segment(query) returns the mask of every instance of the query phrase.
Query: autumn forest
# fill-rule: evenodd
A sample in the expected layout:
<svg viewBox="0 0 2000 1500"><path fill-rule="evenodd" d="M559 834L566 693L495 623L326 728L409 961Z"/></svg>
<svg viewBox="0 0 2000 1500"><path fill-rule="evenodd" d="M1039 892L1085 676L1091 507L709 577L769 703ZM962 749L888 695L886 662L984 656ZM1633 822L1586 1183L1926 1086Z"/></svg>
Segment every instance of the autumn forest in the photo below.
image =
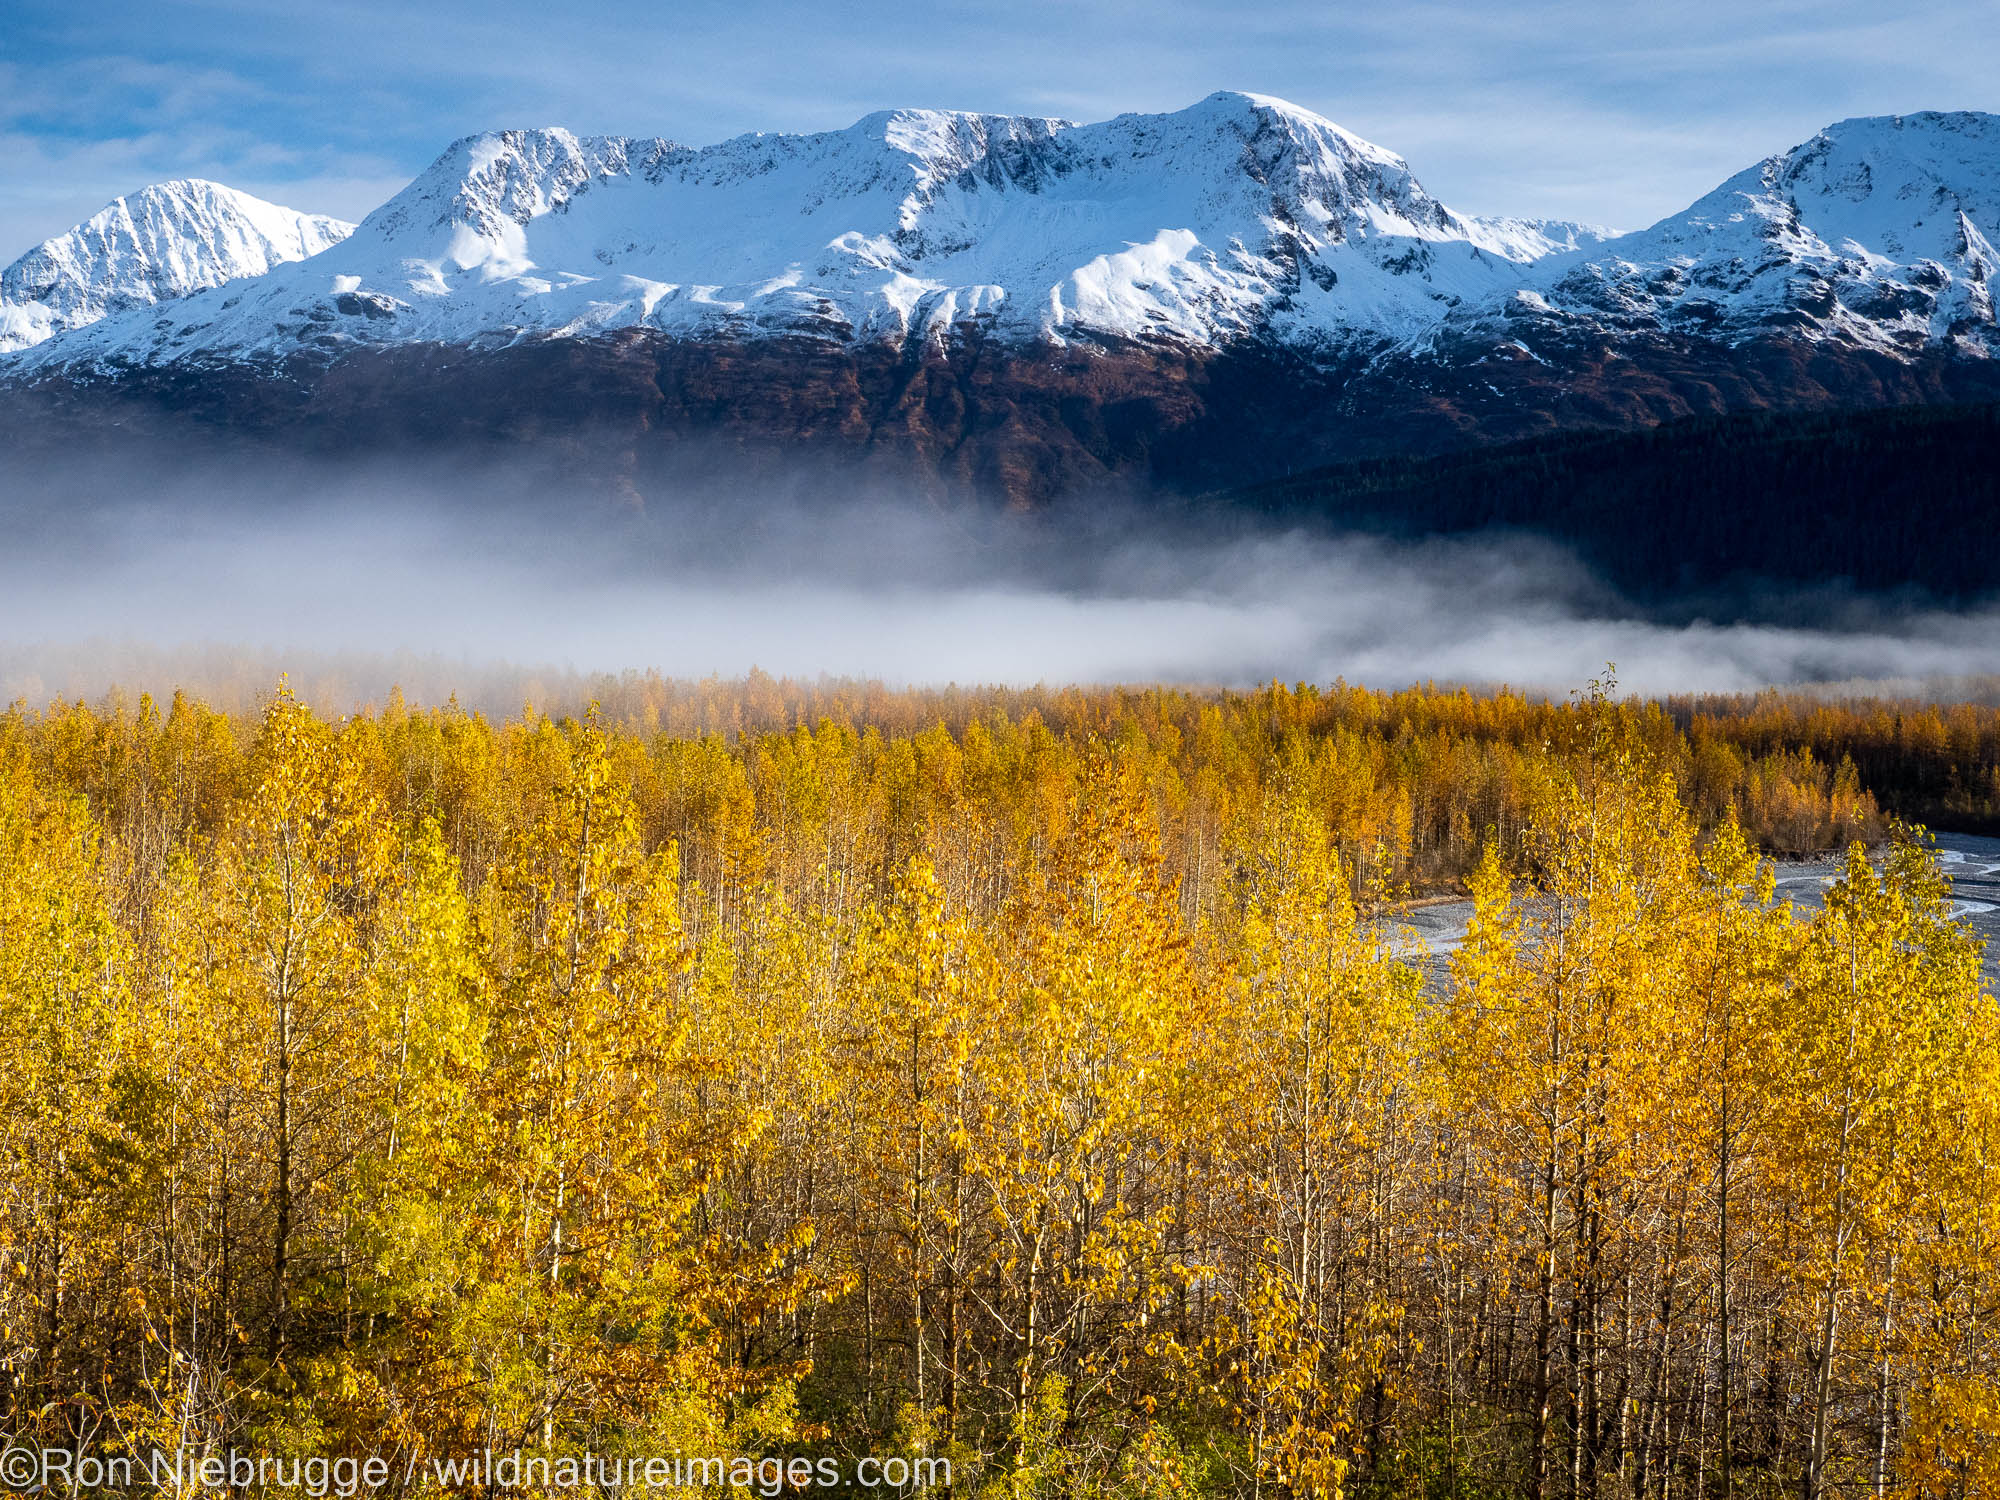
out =
<svg viewBox="0 0 2000 1500"><path fill-rule="evenodd" d="M345 717L281 688L250 714L174 697L17 707L0 718L0 1428L45 1448L384 1456L394 1495L436 1492L432 1460L477 1452L911 1460L954 1496L1427 1500L2000 1497L2000 1017L1920 823L1976 832L2000 821L2000 710L1784 697L1636 702L1599 683L1566 702L1435 689L905 691L757 679L732 684L625 680L588 713L487 718L392 700ZM1395 921L1406 904L1446 893L1474 903L1463 944L1427 957ZM1773 859L1853 850L1819 908L1777 899Z"/></svg>

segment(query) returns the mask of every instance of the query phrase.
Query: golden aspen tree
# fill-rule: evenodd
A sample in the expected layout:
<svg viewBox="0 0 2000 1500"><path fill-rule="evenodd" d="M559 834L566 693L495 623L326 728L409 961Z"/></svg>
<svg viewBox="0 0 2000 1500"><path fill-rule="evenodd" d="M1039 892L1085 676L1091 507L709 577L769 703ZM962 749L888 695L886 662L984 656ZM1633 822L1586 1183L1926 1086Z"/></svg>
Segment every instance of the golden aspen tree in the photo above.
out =
<svg viewBox="0 0 2000 1500"><path fill-rule="evenodd" d="M1545 1486L1551 1433L1555 1323L1560 1249L1560 1151L1571 1125L1555 1095L1563 1079L1542 1074L1556 1044L1534 993L1524 911L1495 847L1490 843L1469 882L1473 908L1462 943L1450 959L1448 986L1432 1014L1434 1040L1427 1050L1435 1069L1427 1084L1444 1157L1457 1160L1462 1204L1446 1246L1454 1281L1488 1285L1498 1297L1512 1292L1517 1280L1533 1290L1531 1381L1524 1418L1530 1435L1525 1463L1531 1483Z"/></svg>
<svg viewBox="0 0 2000 1500"><path fill-rule="evenodd" d="M347 1191L348 1258L343 1264L343 1355L324 1383L345 1391L343 1425L352 1451L387 1447L406 1457L443 1443L468 1447L481 1435L476 1408L459 1398L463 1388L451 1341L439 1335L470 1297L480 1269L480 1249L469 1231L480 1221L482 1157L494 1145L476 1093L486 1057L489 999L470 903L438 823L427 819L400 837L379 919L377 955L363 992L375 1088L357 1125L364 1133Z"/></svg>
<svg viewBox="0 0 2000 1500"><path fill-rule="evenodd" d="M1936 1124L1939 1136L1921 1264L1910 1278L1912 1303L1903 1319L1910 1372L1908 1426L1899 1453L1899 1469L1913 1492L1930 1500L1963 1500L2000 1491L2000 1316L2000 1247L1996 1209L2000 1204L2000 1056L1991 1040L2000 1034L2000 1005L1989 992L1967 1000L1950 1080L1952 1095Z"/></svg>
<svg viewBox="0 0 2000 1500"><path fill-rule="evenodd" d="M1474 879L1476 914L1454 965L1453 1000L1441 1011L1456 1103L1492 1141L1481 1149L1498 1169L1501 1220L1531 1251L1534 1296L1526 1491L1545 1498L1556 1483L1557 1442L1566 1437L1566 1489L1592 1494L1605 1470L1625 1467L1630 1431L1618 1417L1629 1395L1632 1365L1617 1333L1618 1306L1632 1254L1637 1205L1619 1190L1637 1144L1655 1138L1651 1075L1683 923L1698 884L1692 830L1669 781L1634 741L1632 724L1600 692L1586 708L1578 754L1548 778L1527 850L1534 874L1529 894L1517 903L1492 859Z"/></svg>
<svg viewBox="0 0 2000 1500"><path fill-rule="evenodd" d="M1814 1500L1840 1481L1842 1464L1857 1462L1871 1477L1885 1471L1896 1419L1887 1399L1889 1348L1910 1268L1913 1215L1929 1218L1941 1207L1924 1203L1924 1185L1943 1164L1932 1156L1950 1123L1947 1059L1968 1041L1961 1018L1979 993L1976 949L1949 917L1948 886L1928 853L1908 837L1899 840L1879 873L1858 845L1812 921L1801 976L1782 1036L1789 1080L1774 1165L1795 1230L1792 1272L1810 1292L1811 1319L1801 1331L1809 1353L1803 1492ZM1867 1444L1843 1444L1834 1414L1865 1360L1880 1367Z"/></svg>
<svg viewBox="0 0 2000 1500"><path fill-rule="evenodd" d="M488 1267L460 1334L483 1391L488 1444L556 1444L608 1423L613 1430L663 1422L688 1441L713 1442L731 1379L716 1361L708 1323L709 1285L694 1218L704 1189L748 1126L708 1114L678 1086L690 1034L678 983L688 963L671 850L647 857L639 847L634 808L595 727L561 729L545 722L535 730L537 758L555 773L541 815L508 844L492 893L507 920L497 935L492 1065L483 1085L494 1129ZM599 1336L610 1325L626 1330L616 1341Z"/></svg>
<svg viewBox="0 0 2000 1500"><path fill-rule="evenodd" d="M199 879L199 916L182 932L184 977L205 1004L220 1008L218 1077L201 1085L244 1105L224 1126L232 1195L257 1206L256 1243L241 1246L243 1270L262 1282L255 1295L259 1352L270 1365L281 1365L300 1321L334 1314L327 1307L300 1306L301 1287L321 1275L341 1229L328 1215L361 1142L360 1122L380 1081L368 1043L364 997L375 956L377 906L389 876L392 839L374 798L334 736L284 690L267 711L252 757L256 785L233 810Z"/></svg>
<svg viewBox="0 0 2000 1500"><path fill-rule="evenodd" d="M735 1121L735 1144L700 1197L696 1218L709 1264L711 1314L724 1358L733 1369L783 1381L810 1375L819 1351L819 1311L849 1286L854 1267L821 1232L843 1179L834 1161L846 1088L837 1056L843 1033L838 994L851 938L845 925L816 912L801 912L767 884L739 898L736 922L708 927L685 987L688 1021L684 1092L699 1121ZM685 902L700 911L698 894Z"/></svg>
<svg viewBox="0 0 2000 1500"><path fill-rule="evenodd" d="M111 1415L127 1449L200 1450L224 1443L240 1433L249 1416L234 1397L236 1364L251 1338L243 1298L257 1196L255 1154L245 1146L256 1105L246 1070L236 1066L247 1027L227 984L209 985L215 917L196 850L184 846L167 860L155 886L134 977L139 1023L137 1078L145 1081L144 1139L148 1146L150 1271L140 1283L140 1351L124 1398Z"/></svg>
<svg viewBox="0 0 2000 1500"><path fill-rule="evenodd" d="M40 796L23 766L0 764L0 1131L5 1131L0 1169L0 1364L10 1377L6 1398L10 1433L73 1445L96 1438L106 1397L97 1372L115 1358L129 1358L129 1325L115 1293L124 1281L114 1196L121 1173L140 1164L124 1127L144 1122L119 1116L144 1102L142 1076L129 1071L129 942L112 920L100 881L98 839L81 799L72 795Z"/></svg>
<svg viewBox="0 0 2000 1500"><path fill-rule="evenodd" d="M1295 797L1283 800L1257 862L1268 872L1252 895L1238 941L1241 954L1224 1164L1244 1242L1235 1253L1244 1278L1230 1356L1239 1373L1236 1401L1252 1431L1251 1465L1291 1495L1333 1497L1343 1493L1364 1388L1374 1387L1374 1419L1383 1417L1391 1349L1403 1318L1395 1278L1401 1228L1410 1212L1409 1159L1402 1152L1421 975L1358 923L1353 900L1323 828Z"/></svg>
<svg viewBox="0 0 2000 1500"><path fill-rule="evenodd" d="M1166 1207L1130 1190L1136 1178L1163 1176L1185 1083L1177 1038L1191 1003L1192 977L1173 892L1157 882L1157 854L1141 822L1114 782L1078 810L1075 831L1058 840L1013 907L1001 959L1002 989L989 1036L974 1054L980 1096L961 1149L987 1231L986 1264L974 1274L991 1286L984 1309L1005 1351L994 1372L1011 1414L1014 1460L1022 1461L1027 1434L1060 1390L1067 1427L1087 1426L1096 1409L1141 1395L1139 1359L1154 1338L1150 1326L1179 1275L1169 1260Z"/></svg>
<svg viewBox="0 0 2000 1500"><path fill-rule="evenodd" d="M1746 1266L1754 1272L1759 1251L1758 1178L1768 1155L1773 1101L1783 1085L1781 1056L1773 1044L1788 1005L1800 931L1787 908L1773 903L1774 873L1750 848L1733 816L1726 818L1701 856L1702 890L1683 933L1659 1056L1665 1096L1663 1165L1677 1175L1670 1191L1705 1208L1706 1295L1715 1323L1715 1455L1719 1486L1725 1497L1735 1491L1736 1414L1748 1383L1737 1350L1747 1343L1737 1290ZM1652 1353L1637 1474L1642 1487L1675 1463L1666 1432L1674 1358L1673 1339L1689 1296L1678 1255L1664 1263L1658 1278L1657 1343ZM1709 1374L1705 1367L1694 1375L1705 1396Z"/></svg>
<svg viewBox="0 0 2000 1500"><path fill-rule="evenodd" d="M994 962L977 932L947 908L945 895L929 862L916 858L899 875L885 907L872 911L858 938L851 979L849 1082L856 1118L846 1169L857 1183L861 1218L871 1242L885 1242L900 1285L883 1290L895 1298L907 1351L904 1383L914 1450L921 1457L933 1432L945 1446L956 1440L962 1398L963 1350L973 1310L967 1286L972 1207L965 1151L973 1102L972 1053L981 1045L997 998Z"/></svg>

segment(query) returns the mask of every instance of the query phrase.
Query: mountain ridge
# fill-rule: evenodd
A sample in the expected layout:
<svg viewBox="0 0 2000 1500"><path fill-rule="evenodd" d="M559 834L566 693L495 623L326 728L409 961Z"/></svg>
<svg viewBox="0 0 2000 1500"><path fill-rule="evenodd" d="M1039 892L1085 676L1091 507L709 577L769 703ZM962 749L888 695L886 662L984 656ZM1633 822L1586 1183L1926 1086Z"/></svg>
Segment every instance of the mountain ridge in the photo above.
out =
<svg viewBox="0 0 2000 1500"><path fill-rule="evenodd" d="M168 289L187 316L164 329L109 304L50 330L71 335L25 365L277 358L296 348L592 335L635 326L677 337L945 340L974 324L1019 344L1161 339L1211 346L1257 337L1304 349L1430 351L1506 327L1619 334L1665 330L1733 340L1780 333L1906 355L1937 346L1982 359L1993 354L2000 212L2000 117L1966 112L1851 118L1743 170L1679 213L1625 235L1568 222L1462 215L1428 192L1403 158L1315 114L1266 95L1219 92L1181 111L1097 122L931 110L879 110L843 130L798 135L753 133L699 148L656 137L578 136L558 127L477 133L455 142L402 191L316 254L270 259L251 288L219 298L196 276Z"/></svg>
<svg viewBox="0 0 2000 1500"><path fill-rule="evenodd" d="M517 455L634 505L723 457L754 477L811 469L937 496L978 494L1029 508L1110 486L1198 495L1352 459L1443 453L1573 431L1620 431L1736 412L1846 410L2000 399L1991 285L2000 230L2000 117L1956 112L1846 120L1742 170L1681 212L1625 235L1570 223L1464 215L1429 193L1402 157L1270 96L1220 92L1182 111L1097 122L919 110L879 111L842 130L685 146L660 137L578 136L558 128L467 135L332 247L249 278L105 317L0 360L1 425L89 443L112 427L349 454L469 445Z"/></svg>
<svg viewBox="0 0 2000 1500"><path fill-rule="evenodd" d="M327 256L247 293L247 304L195 297L182 323L162 331L133 318L35 358L39 365L97 358L159 364L189 357L267 357L320 339L366 344L525 335L577 336L637 325L680 336L802 336L942 340L969 323L1022 343L1165 337L1208 346L1267 331L1288 342L1354 344L1406 337L1435 321L1440 306L1503 294L1518 282L1512 268L1598 238L1589 225L1460 215L1427 192L1401 157L1267 95L1219 93L1172 115L1126 115L1091 126L1053 119L910 110L877 112L845 130L806 135L750 135L695 149L660 138L576 136L563 129L491 132L460 139Z"/></svg>
<svg viewBox="0 0 2000 1500"><path fill-rule="evenodd" d="M1576 315L1603 314L1623 325L1687 328L1728 338L1783 328L1893 352L1946 344L1979 358L1995 353L1993 277L2000 266L1989 237L2000 233L2000 115L1926 112L1907 116L1859 117L1828 126L1807 142L1744 169L1680 213L1598 247L1545 265L1543 293L1558 311Z"/></svg>

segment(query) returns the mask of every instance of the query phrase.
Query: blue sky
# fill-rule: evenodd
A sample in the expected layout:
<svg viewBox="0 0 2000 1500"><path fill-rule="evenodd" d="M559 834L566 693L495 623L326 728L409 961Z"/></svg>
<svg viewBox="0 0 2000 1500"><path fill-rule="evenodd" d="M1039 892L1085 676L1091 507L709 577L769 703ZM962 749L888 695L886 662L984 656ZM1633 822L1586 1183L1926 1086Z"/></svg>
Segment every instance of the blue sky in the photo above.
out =
<svg viewBox="0 0 2000 1500"><path fill-rule="evenodd" d="M1840 117L1930 109L2000 109L2000 32L1994 0L1785 0L1637 5L1604 0L1238 0L1011 0L1007 3L707 0L662 4L341 0L9 0L0 15L0 263L143 183L184 175L209 176L294 206L356 218L394 191L456 136L484 128L551 124L704 143L746 131L837 128L874 109L907 104L1101 119L1122 111L1177 109L1220 87L1279 94L1405 155L1432 191L1463 210L1575 217L1634 228L1683 206L1736 170Z"/></svg>

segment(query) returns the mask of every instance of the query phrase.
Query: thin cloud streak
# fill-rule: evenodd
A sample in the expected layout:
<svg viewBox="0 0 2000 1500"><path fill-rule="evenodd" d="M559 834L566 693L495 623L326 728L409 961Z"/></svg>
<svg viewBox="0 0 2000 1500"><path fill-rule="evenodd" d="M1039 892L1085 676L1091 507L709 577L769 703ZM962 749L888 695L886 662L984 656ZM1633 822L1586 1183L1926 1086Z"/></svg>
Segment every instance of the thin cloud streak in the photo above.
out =
<svg viewBox="0 0 2000 1500"><path fill-rule="evenodd" d="M293 207L354 215L364 204L309 196L337 185L406 180L456 135L491 127L558 123L582 130L663 135L698 145L750 130L836 129L881 106L920 105L1103 118L1122 111L1176 109L1221 86L1284 95L1404 154L1436 193L1467 211L1573 216L1634 228L1677 210L1734 172L1849 114L2000 106L2000 42L1980 8L1922 0L1890 16L1860 0L1744 7L1686 4L1634 9L1552 0L1500 9L1468 0L1435 0L1386 10L1281 0L1248 12L1210 0L1085 5L1023 0L998 24L990 5L933 6L917 31L889 0L802 7L765 0L688 0L663 27L657 9L630 1L560 16L518 0L455 6L200 4L161 8L120 0L82 12L44 0L22 0L0 76L0 129L74 162L80 180L62 199L31 156L0 167L0 259L140 183L98 172L76 150L127 141L120 167L156 176L225 175L256 139L292 153L293 164L254 175Z"/></svg>

